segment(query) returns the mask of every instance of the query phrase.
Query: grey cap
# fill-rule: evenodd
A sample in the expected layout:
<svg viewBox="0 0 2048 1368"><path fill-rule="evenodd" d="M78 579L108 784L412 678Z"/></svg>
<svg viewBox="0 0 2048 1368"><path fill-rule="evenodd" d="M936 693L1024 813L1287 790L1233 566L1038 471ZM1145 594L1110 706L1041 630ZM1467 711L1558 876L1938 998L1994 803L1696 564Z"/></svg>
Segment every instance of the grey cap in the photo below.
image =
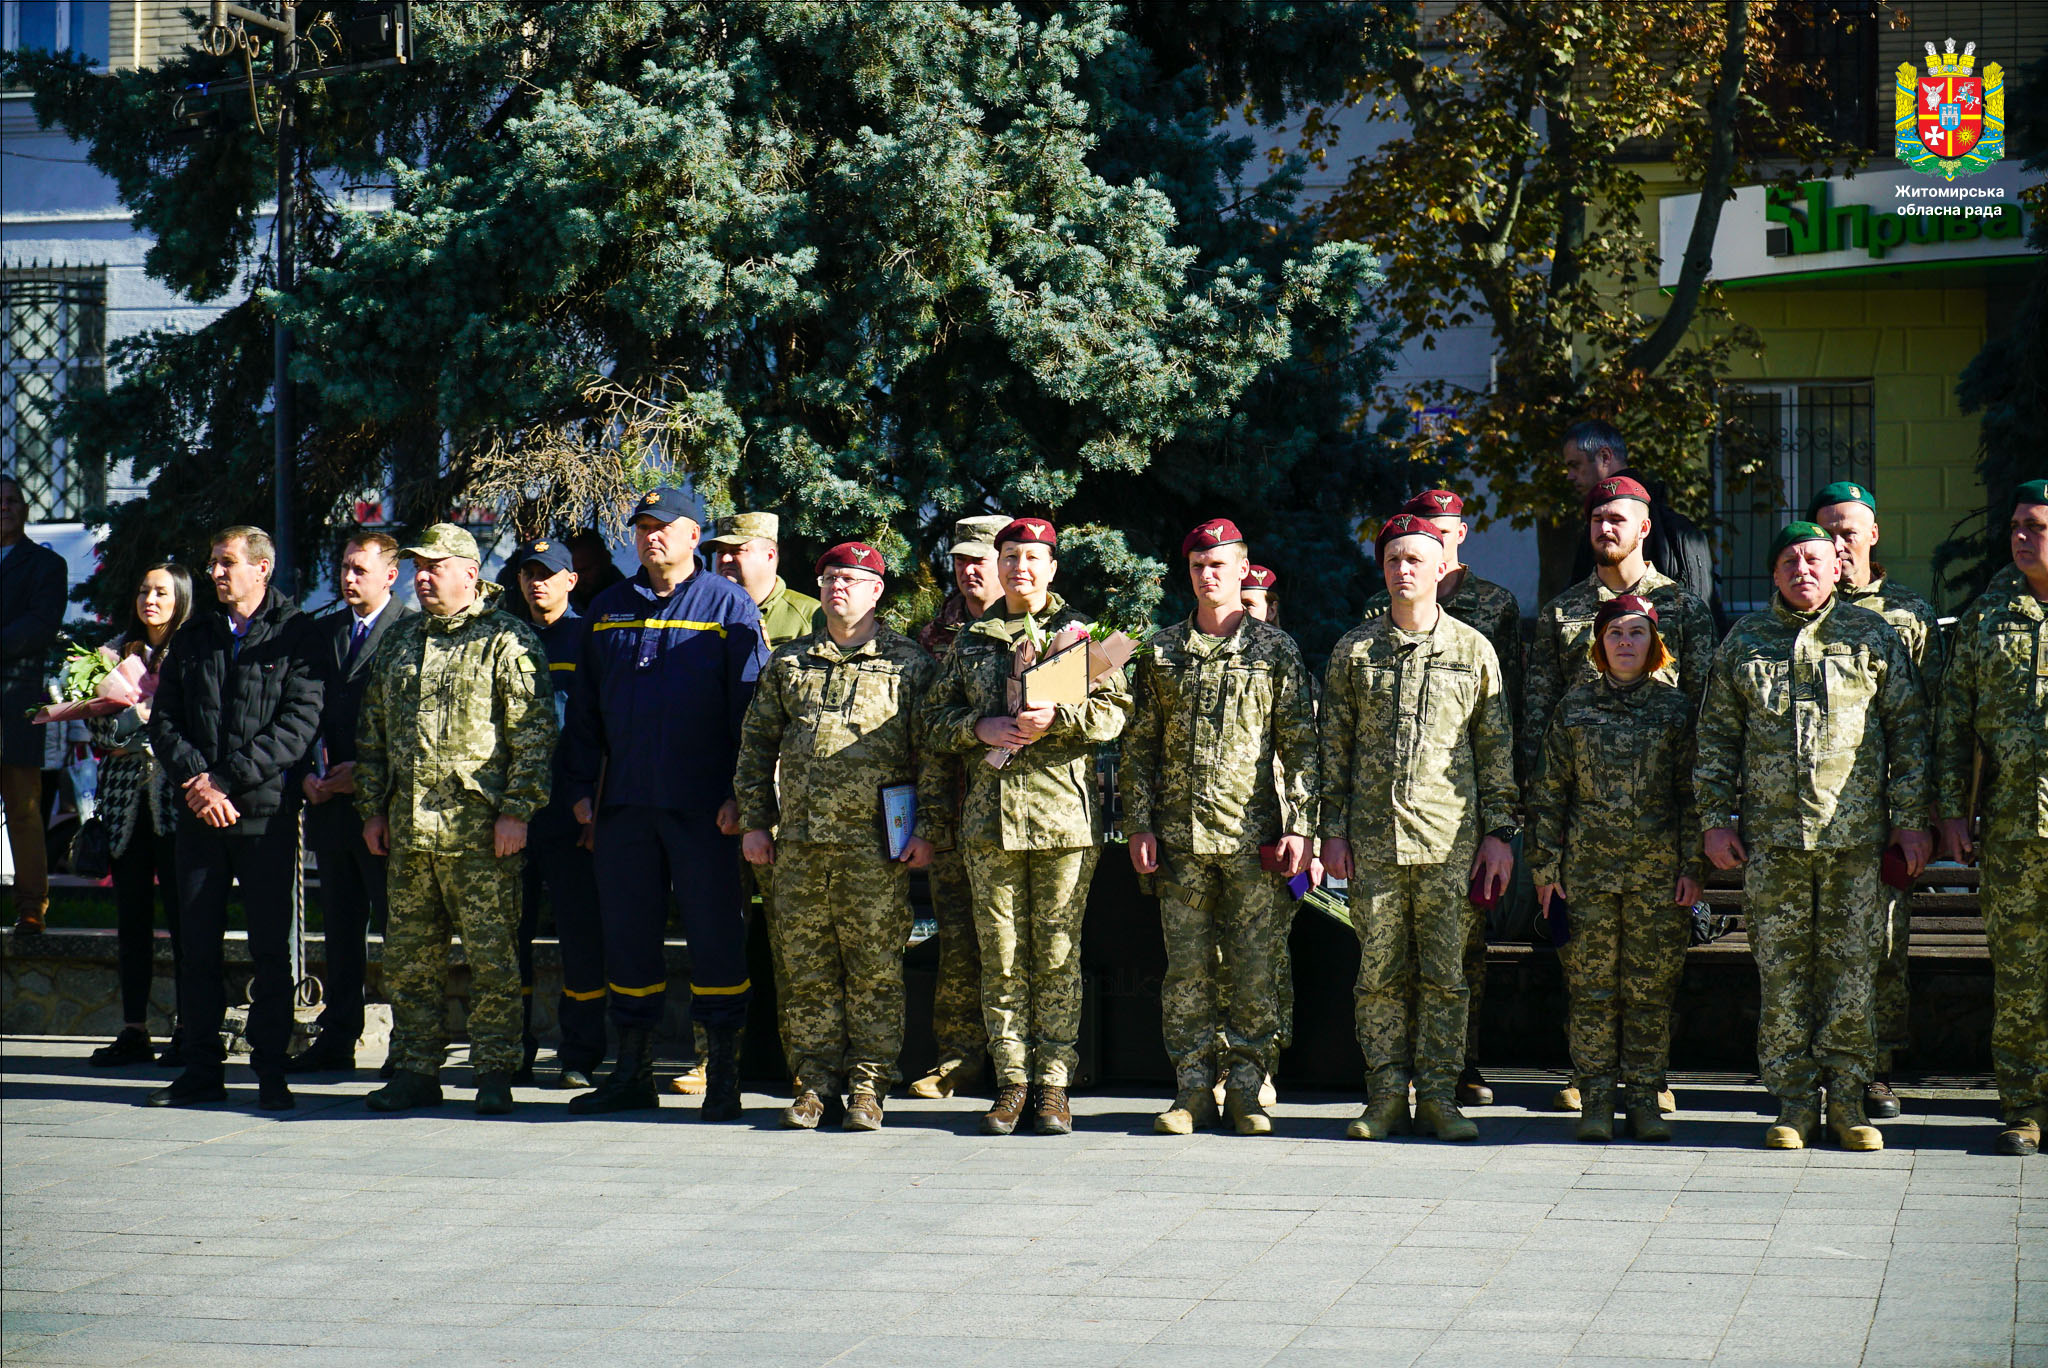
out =
<svg viewBox="0 0 2048 1368"><path fill-rule="evenodd" d="M954 525L954 542L948 554L982 558L997 555L994 538L1011 520L1008 516L1000 514L974 516L960 519Z"/></svg>

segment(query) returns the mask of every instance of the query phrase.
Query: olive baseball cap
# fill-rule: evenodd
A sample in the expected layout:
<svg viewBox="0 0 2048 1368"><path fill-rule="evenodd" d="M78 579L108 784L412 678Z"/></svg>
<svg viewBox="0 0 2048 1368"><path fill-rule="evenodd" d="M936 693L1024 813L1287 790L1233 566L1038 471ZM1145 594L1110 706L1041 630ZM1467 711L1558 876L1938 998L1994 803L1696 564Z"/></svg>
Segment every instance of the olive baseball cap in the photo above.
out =
<svg viewBox="0 0 2048 1368"><path fill-rule="evenodd" d="M467 530L451 523L439 523L429 526L417 544L404 548L403 556L418 560L435 560L459 558L480 562L482 558L476 540Z"/></svg>
<svg viewBox="0 0 2048 1368"><path fill-rule="evenodd" d="M993 538L1011 522L1005 514L971 516L957 520L954 526L954 541L948 554L978 558L994 557L997 553Z"/></svg>
<svg viewBox="0 0 2048 1368"><path fill-rule="evenodd" d="M713 536L704 540L703 546L736 548L754 540L764 540L773 543L779 542L779 518L776 514L764 512L743 512L717 518Z"/></svg>

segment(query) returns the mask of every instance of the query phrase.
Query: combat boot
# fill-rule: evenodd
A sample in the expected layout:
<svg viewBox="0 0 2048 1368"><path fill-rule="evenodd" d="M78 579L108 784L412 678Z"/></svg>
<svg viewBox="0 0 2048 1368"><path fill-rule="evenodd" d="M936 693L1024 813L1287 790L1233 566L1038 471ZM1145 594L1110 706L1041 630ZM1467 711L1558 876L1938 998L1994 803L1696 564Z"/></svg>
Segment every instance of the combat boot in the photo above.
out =
<svg viewBox="0 0 2048 1368"><path fill-rule="evenodd" d="M1271 1118L1261 1103L1257 1090L1232 1088L1226 1095L1226 1111L1237 1134L1247 1136L1271 1134L1273 1129Z"/></svg>
<svg viewBox="0 0 2048 1368"><path fill-rule="evenodd" d="M1578 1141L1590 1143L1609 1143L1613 1138L1613 1126L1616 1096L1614 1084L1610 1078L1588 1079L1579 1090L1583 1100L1574 1136Z"/></svg>
<svg viewBox="0 0 2048 1368"><path fill-rule="evenodd" d="M596 1090L574 1097L569 1104L570 1112L583 1115L606 1114L624 1111L658 1109L659 1101L654 1087L651 1030L643 1027L622 1027L619 1031L618 1054L613 1068Z"/></svg>
<svg viewBox="0 0 2048 1368"><path fill-rule="evenodd" d="M816 1091L807 1089L797 1096L789 1107L785 1108L781 1117L782 1128L792 1129L813 1130L818 1127L824 1116L826 1108L823 1100Z"/></svg>
<svg viewBox="0 0 2048 1368"><path fill-rule="evenodd" d="M1900 1115L1901 1108L1900 1101L1890 1085L1888 1076L1880 1076L1864 1086L1864 1108L1867 1116L1874 1119L1893 1119Z"/></svg>
<svg viewBox="0 0 2048 1368"><path fill-rule="evenodd" d="M395 1112L425 1107L439 1107L443 1101L443 1094L437 1079L431 1075L405 1070L396 1070L390 1083L366 1095L365 1102L372 1111Z"/></svg>
<svg viewBox="0 0 2048 1368"><path fill-rule="evenodd" d="M982 1070L981 1060L949 1060L943 1061L930 1072L911 1083L908 1089L913 1096L935 1100L949 1097L973 1087Z"/></svg>
<svg viewBox="0 0 2048 1368"><path fill-rule="evenodd" d="M1412 1133L1407 1087L1405 1083L1398 1087L1375 1091L1360 1115L1347 1126L1347 1138L1362 1140L1379 1140Z"/></svg>
<svg viewBox="0 0 2048 1368"><path fill-rule="evenodd" d="M1881 1133L1870 1122L1863 1106L1863 1087L1859 1084L1851 1083L1841 1088L1830 1090L1827 1095L1827 1123L1837 1142L1845 1150L1856 1152L1878 1152L1884 1148Z"/></svg>
<svg viewBox="0 0 2048 1368"><path fill-rule="evenodd" d="M1580 1112L1582 1108L1582 1100L1579 1089L1575 1086L1568 1084L1551 1095L1550 1106L1552 1110L1560 1112Z"/></svg>
<svg viewBox="0 0 2048 1368"><path fill-rule="evenodd" d="M2024 1157L2038 1153L2044 1128L2048 1128L2048 1106L2038 1106L2020 1111L2006 1122L1995 1143L1996 1152L2003 1155Z"/></svg>
<svg viewBox="0 0 2048 1368"><path fill-rule="evenodd" d="M743 1115L743 1105L737 1068L738 1032L734 1026L707 1027L708 1042L704 1099L700 1107L700 1119L709 1122L737 1121Z"/></svg>
<svg viewBox="0 0 2048 1368"><path fill-rule="evenodd" d="M1626 1104L1627 1123L1630 1132L1638 1142L1669 1142L1673 1133L1670 1123L1666 1120L1655 1090L1651 1088L1630 1088Z"/></svg>
<svg viewBox="0 0 2048 1368"><path fill-rule="evenodd" d="M880 1130L883 1124L883 1104L880 1096L870 1090L863 1089L853 1092L842 1122L842 1128L849 1132L870 1132Z"/></svg>
<svg viewBox="0 0 2048 1368"><path fill-rule="evenodd" d="M670 1080L669 1085L670 1090L681 1095L691 1096L700 1095L705 1091L706 1069L704 1060L700 1059L693 1062L680 1073Z"/></svg>
<svg viewBox="0 0 2048 1368"><path fill-rule="evenodd" d="M999 1086L994 1103L985 1114L981 1124L982 1133L988 1135L1009 1135L1013 1133L1028 1103L1029 1087L1022 1083L1004 1083Z"/></svg>
<svg viewBox="0 0 2048 1368"><path fill-rule="evenodd" d="M1429 1134L1442 1141L1464 1142L1477 1140L1479 1133L1476 1123L1464 1116L1454 1101L1420 1100L1416 1107L1414 1122L1416 1133Z"/></svg>
<svg viewBox="0 0 2048 1368"><path fill-rule="evenodd" d="M473 1110L475 1115L502 1115L511 1113L516 1105L512 1091L514 1074L506 1071L494 1070L481 1073L477 1076Z"/></svg>
<svg viewBox="0 0 2048 1368"><path fill-rule="evenodd" d="M1072 1118L1067 1088L1045 1084L1040 1086L1034 1129L1038 1135L1066 1135L1072 1132Z"/></svg>
<svg viewBox="0 0 2048 1368"><path fill-rule="evenodd" d="M1667 1086L1659 1089L1656 1094L1657 1105L1660 1111L1665 1114L1674 1114L1679 1108L1672 1090Z"/></svg>
<svg viewBox="0 0 2048 1368"><path fill-rule="evenodd" d="M1767 1129L1764 1144L1766 1148L1793 1150L1809 1148L1817 1141L1820 1130L1820 1110L1817 1099L1809 1098L1781 1098L1781 1110L1776 1122Z"/></svg>
<svg viewBox="0 0 2048 1368"><path fill-rule="evenodd" d="M1179 1089L1169 1109L1155 1116L1154 1129L1157 1134L1187 1135L1198 1129L1211 1125L1216 1121L1218 1114L1211 1089L1206 1086L1199 1085Z"/></svg>

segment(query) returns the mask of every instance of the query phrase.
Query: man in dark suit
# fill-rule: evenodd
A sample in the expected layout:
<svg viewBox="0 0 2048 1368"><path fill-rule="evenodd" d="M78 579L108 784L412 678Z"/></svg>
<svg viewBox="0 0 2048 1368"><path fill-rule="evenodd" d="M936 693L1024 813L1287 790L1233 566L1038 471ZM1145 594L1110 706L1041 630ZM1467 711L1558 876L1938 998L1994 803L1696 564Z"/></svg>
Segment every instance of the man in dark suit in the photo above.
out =
<svg viewBox="0 0 2048 1368"><path fill-rule="evenodd" d="M386 856L371 854L361 836L361 822L352 802L357 714L374 656L389 627L414 610L391 600L401 558L396 540L382 533L364 531L344 545L339 565L339 591L345 607L316 623L310 649L323 680L323 706L319 737L301 785L306 801L304 825L305 843L318 857L326 946L325 1002L314 1043L287 1062L287 1073L353 1069L355 1046L364 1026L364 985L368 930L382 928L386 914Z"/></svg>
<svg viewBox="0 0 2048 1368"><path fill-rule="evenodd" d="M0 475L0 715L0 798L5 800L7 831L15 868L14 899L17 934L43 932L48 902L47 861L41 799L44 728L29 724L28 713L45 701L46 658L64 619L68 570L61 555L27 539L28 507L21 487L11 475Z"/></svg>

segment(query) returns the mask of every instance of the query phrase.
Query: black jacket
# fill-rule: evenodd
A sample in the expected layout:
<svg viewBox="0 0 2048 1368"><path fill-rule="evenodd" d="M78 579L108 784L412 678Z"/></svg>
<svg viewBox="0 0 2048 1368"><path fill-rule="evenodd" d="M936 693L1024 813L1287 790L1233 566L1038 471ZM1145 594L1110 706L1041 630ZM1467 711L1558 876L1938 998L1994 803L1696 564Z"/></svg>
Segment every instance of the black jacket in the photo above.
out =
<svg viewBox="0 0 2048 1368"><path fill-rule="evenodd" d="M24 540L0 560L0 713L4 713L4 726L0 726L0 753L6 764L41 769L43 750L43 728L28 723L28 712L46 701L47 657L64 620L68 571L63 557L49 547Z"/></svg>
<svg viewBox="0 0 2048 1368"><path fill-rule="evenodd" d="M355 661L344 669L355 614L345 606L340 611L313 620L308 630L311 658L322 687L322 711L317 739L299 773L309 772L320 762L322 749L327 768L355 760L357 719L372 661L389 628L417 610L393 601L380 613ZM304 826L307 847L318 850L350 848L361 841L362 820L348 795L338 795L323 803L306 806Z"/></svg>
<svg viewBox="0 0 2048 1368"><path fill-rule="evenodd" d="M1706 534L1692 521L1671 507L1666 497L1667 487L1660 479L1628 468L1615 473L1640 481L1651 495L1650 530L1645 550L1646 559L1663 574L1675 580L1710 606L1718 629L1726 629L1715 583L1711 544ZM1578 540L1571 583L1577 584L1592 574L1594 569L1590 539L1583 532Z"/></svg>
<svg viewBox="0 0 2048 1368"><path fill-rule="evenodd" d="M272 818L293 818L302 800L293 772L312 747L321 722L322 683L315 664L314 622L271 587L238 644L223 608L197 614L175 637L162 668L150 726L152 749L168 772L174 791L199 774L210 774L241 814L230 834L258 834Z"/></svg>

